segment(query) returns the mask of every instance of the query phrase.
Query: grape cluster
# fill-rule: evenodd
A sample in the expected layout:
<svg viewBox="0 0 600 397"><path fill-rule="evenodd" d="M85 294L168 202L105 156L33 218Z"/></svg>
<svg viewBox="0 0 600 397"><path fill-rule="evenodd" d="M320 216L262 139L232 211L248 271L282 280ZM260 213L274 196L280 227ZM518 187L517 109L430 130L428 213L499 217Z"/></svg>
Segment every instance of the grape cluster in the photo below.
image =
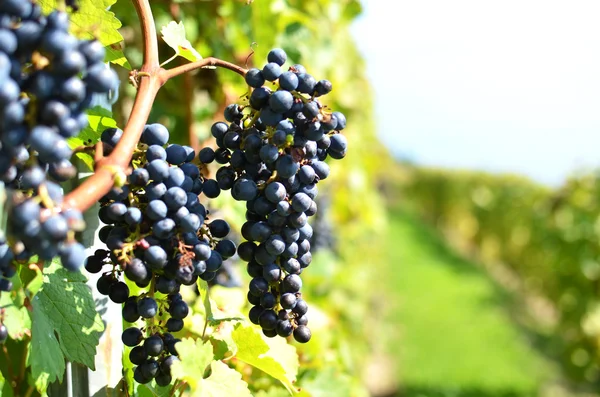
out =
<svg viewBox="0 0 600 397"><path fill-rule="evenodd" d="M302 281L299 274L311 263L310 241L313 231L307 221L316 211L317 182L327 178L330 170L325 158L342 159L347 153L347 140L339 131L345 129L346 119L341 112L332 112L317 99L330 92L333 86L326 80L317 81L298 63L285 71L281 68L288 58L282 49L274 49L268 55L268 62L262 70L254 68L248 71L244 79L252 89L245 103L228 105L223 115L229 123L217 122L210 128L219 149L204 148L199 154L200 161L207 164L215 161L221 165L214 180L206 180L203 192L209 197L217 197L222 190L230 190L234 199L247 202L246 221L241 231L246 240L238 248L238 256L248 263L247 270L252 279L249 286L248 300L253 306L249 314L250 320L261 327L266 336L293 336L299 342L308 342L311 337L307 315L308 307L301 294Z"/></svg>
<svg viewBox="0 0 600 397"><path fill-rule="evenodd" d="M198 165L194 164L195 153L192 148L175 144L167 145L170 133L162 124L149 124L144 129L140 143L132 158L133 170L123 188L115 188L102 199L98 218L107 225L99 229L99 237L109 250L98 250L86 260L86 269L93 274L108 268L97 281L99 293L106 295L115 303L123 304L122 314L125 321L135 324L141 317L145 322L143 327L133 326L124 331L122 337L124 344L133 348L129 356L132 363L137 365L133 375L138 383L146 383L154 379L162 386L171 382L170 367L177 358L174 346L177 341L170 333L180 331L189 312L188 306L179 293L181 285L194 285L198 278L208 281L214 279L224 260L236 254L235 243L226 238L230 231L229 223L219 219L209 220L208 212L198 199L203 187L203 181ZM102 133L101 140L109 152L123 135L121 129L109 128ZM141 294L131 295L128 285L121 279L122 275L142 289Z"/></svg>
<svg viewBox="0 0 600 397"><path fill-rule="evenodd" d="M43 16L40 4L25 0L5 0L0 3L0 125L0 179L9 190L9 204L13 206L10 212L8 226L10 248L3 238L0 242L0 276L8 277L15 272L11 264L13 260L25 261L35 254L44 261L59 256L64 267L70 270L77 270L85 260L84 247L75 240L74 233L84 228L82 213L76 210L58 211L63 199L62 187L58 184L76 176L76 169L70 162L72 151L67 143L68 138L76 136L87 124L86 110L91 106L94 95L108 92L118 85L117 74L104 64L105 49L98 40L79 40L68 32L70 21L67 13L58 11ZM6 290L6 280L0 278L0 290Z"/></svg>

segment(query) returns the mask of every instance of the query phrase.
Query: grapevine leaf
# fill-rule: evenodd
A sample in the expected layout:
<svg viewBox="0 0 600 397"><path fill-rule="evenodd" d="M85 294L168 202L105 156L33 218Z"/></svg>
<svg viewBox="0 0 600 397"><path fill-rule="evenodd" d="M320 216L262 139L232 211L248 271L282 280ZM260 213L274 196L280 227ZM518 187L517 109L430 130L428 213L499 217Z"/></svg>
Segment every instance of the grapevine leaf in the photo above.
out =
<svg viewBox="0 0 600 397"><path fill-rule="evenodd" d="M237 346L234 341L232 337L232 333L235 328L233 322L223 322L220 326L214 329L213 330L210 336L210 339L213 344L214 348L215 358L221 360L228 359L235 355L235 353L237 350Z"/></svg>
<svg viewBox="0 0 600 397"><path fill-rule="evenodd" d="M25 335L24 331L30 329L31 329L31 321L28 310L24 306L17 304L20 303L14 300L15 295L6 293L2 293L0 296L0 305L4 310L3 324L7 327L9 334L12 339L21 340Z"/></svg>
<svg viewBox="0 0 600 397"><path fill-rule="evenodd" d="M184 338L181 342L177 343L176 346L180 361L175 363L172 368L172 374L174 378L185 380L195 390L202 381L206 370L214 356L212 349L212 345L208 342L204 342L200 339Z"/></svg>
<svg viewBox="0 0 600 397"><path fill-rule="evenodd" d="M0 393L1 396L10 397L14 397L13 389L12 388L10 384L10 382L4 381Z"/></svg>
<svg viewBox="0 0 600 397"><path fill-rule="evenodd" d="M193 395L195 397L219 397L226 396L247 397L253 397L248 388L248 384L242 380L242 376L240 373L229 367L224 363L220 361L213 361L211 364L211 375L202 381L201 389L197 390Z"/></svg>
<svg viewBox="0 0 600 397"><path fill-rule="evenodd" d="M262 334L254 326L239 324L232 334L233 339L237 346L237 350L236 357L240 360L263 371L279 381L287 388L290 393L294 393L298 391L294 386L299 365L296 350L293 346L288 345L284 339L273 339L265 340Z"/></svg>
<svg viewBox="0 0 600 397"><path fill-rule="evenodd" d="M38 391L44 392L47 388L49 383L62 379L65 369L65 364L60 346L54 333L55 330L50 321L44 321L43 319L35 318L32 324L32 330L31 351L28 362L32 369L32 375L35 380L35 385Z"/></svg>
<svg viewBox="0 0 600 397"><path fill-rule="evenodd" d="M164 387L158 386L154 386L151 384L146 384L142 385L137 385L137 392L136 396L141 397L167 397L171 396L171 386L165 386Z"/></svg>
<svg viewBox="0 0 600 397"><path fill-rule="evenodd" d="M131 66L124 54L122 48L113 48L116 46L105 46L106 53L105 58L105 62L109 62L123 67L128 70L132 70Z"/></svg>
<svg viewBox="0 0 600 397"><path fill-rule="evenodd" d="M208 283L205 281L199 278L197 283L199 291L200 297L203 303L205 311L205 315L209 321L214 320L211 303L208 291Z"/></svg>
<svg viewBox="0 0 600 397"><path fill-rule="evenodd" d="M288 397L290 392L286 389L282 387L271 387L270 389L266 390L260 390L259 392L255 393L255 397Z"/></svg>
<svg viewBox="0 0 600 397"><path fill-rule="evenodd" d="M70 361L81 363L94 370L94 359L100 335L104 328L103 322L95 309L94 301L89 287L85 284L86 278L80 273L67 271L56 263L52 264L44 269L43 276L44 283L32 300L32 349L28 359L36 382L36 386L43 386L47 382L62 378L64 371L64 361L63 357Z"/></svg>
<svg viewBox="0 0 600 397"><path fill-rule="evenodd" d="M358 389L357 385L353 384L354 380L346 374L340 373L330 366L329 368L323 368L317 372L315 377L311 379L303 378L303 386L305 390L309 391L312 397L343 397L351 395L356 394Z"/></svg>
<svg viewBox="0 0 600 397"><path fill-rule="evenodd" d="M124 389L127 389L127 393L130 395L134 395L134 388L135 384L134 377L134 364L130 361L129 356L131 349L127 347L123 349L122 357L123 375Z"/></svg>
<svg viewBox="0 0 600 397"><path fill-rule="evenodd" d="M170 21L168 25L162 27L161 31L162 37L166 44L175 50L176 55L181 56L190 61L196 61L202 59L202 56L193 48L191 44L186 38L184 24L181 22Z"/></svg>
<svg viewBox="0 0 600 397"><path fill-rule="evenodd" d="M70 148L73 149L82 146L90 146L96 144L100 139L102 131L107 128L113 127L117 127L116 122L112 117L112 113L104 108L99 106L87 110L89 124L75 137L69 138L67 141ZM75 154L87 165L90 170L93 170L94 161L92 156L86 152L79 152Z"/></svg>
<svg viewBox="0 0 600 397"><path fill-rule="evenodd" d="M123 37L118 30L122 25L118 18L108 9L118 0L79 0L78 4L79 8L78 12L74 13L70 16L71 22L71 32L78 37L84 39L97 38L105 47L123 41ZM57 8L57 3L62 3L62 1L54 0L39 0L43 11L46 14Z"/></svg>
<svg viewBox="0 0 600 397"><path fill-rule="evenodd" d="M8 338L1 347L4 352L0 361L0 372L9 385L10 386L15 376L20 374L17 371L26 367L25 362L28 350L31 346L27 340L23 340L19 341ZM6 394L9 395L24 396L28 387L27 382L19 382L17 386L14 394ZM4 391L2 391L1 396L5 396Z"/></svg>
<svg viewBox="0 0 600 397"><path fill-rule="evenodd" d="M23 287L27 290L27 296L31 298L33 296L37 293L43 284L43 276L41 271L38 266L34 265L28 266L21 266L19 272L19 277ZM31 259L31 263L35 263L37 261L37 257Z"/></svg>
<svg viewBox="0 0 600 397"><path fill-rule="evenodd" d="M211 343L207 341L205 342L200 339L194 340L190 338L184 338L181 342L177 343L176 348L179 355L180 361L175 363L172 368L172 373L175 378L186 381L192 390L192 396L197 397L208 397L237 396L242 397L251 396L246 383L241 380L241 374L219 361L213 361L214 357L213 350ZM210 371L206 370L210 365ZM209 372L209 376L204 375Z"/></svg>

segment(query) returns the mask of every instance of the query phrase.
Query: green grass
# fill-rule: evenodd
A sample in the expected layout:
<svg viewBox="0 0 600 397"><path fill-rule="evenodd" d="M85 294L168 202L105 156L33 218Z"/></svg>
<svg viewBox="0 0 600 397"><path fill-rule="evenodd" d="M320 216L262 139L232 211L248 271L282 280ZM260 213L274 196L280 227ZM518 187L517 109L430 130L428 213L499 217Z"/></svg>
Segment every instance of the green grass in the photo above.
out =
<svg viewBox="0 0 600 397"><path fill-rule="evenodd" d="M390 322L394 324L394 341L390 347L391 353L400 360L398 378L406 396L432 397L443 396L533 396L550 373L549 365L540 354L532 348L527 337L511 319L509 313L511 304L499 288L475 265L459 258L443 245L432 231L399 211L392 211L390 218L390 237L388 247L390 275L387 279L393 303Z"/></svg>

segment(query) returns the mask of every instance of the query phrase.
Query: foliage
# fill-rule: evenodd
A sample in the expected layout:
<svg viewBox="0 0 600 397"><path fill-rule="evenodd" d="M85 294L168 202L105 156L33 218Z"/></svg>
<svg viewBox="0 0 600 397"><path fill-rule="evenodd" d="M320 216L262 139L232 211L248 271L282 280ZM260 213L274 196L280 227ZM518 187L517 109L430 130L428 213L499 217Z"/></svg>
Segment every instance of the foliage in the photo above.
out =
<svg viewBox="0 0 600 397"><path fill-rule="evenodd" d="M192 316L181 333L182 360L176 371L185 382L176 383L175 396L188 389L193 395L329 395L332 388L343 396L363 396L368 393L361 380L363 368L360 364L370 352L380 349L376 311L370 310L369 303L374 292L365 281L374 276L371 266L380 260L381 236L385 234L384 207L376 189L374 172L388 156L374 137L370 88L364 74L364 64L349 36L349 24L361 11L357 0L279 1L259 1L250 5L238 0L225 0L221 2L192 1L172 3L152 2L156 25L177 28L163 31L170 39L159 43L161 53L181 55L172 64L183 64L202 55L219 57L250 67L254 59L265 59L268 49L279 46L286 50L292 61L308 66L318 78L327 76L335 87L327 106L344 112L352 122L347 134L351 148L346 166L332 165L331 184L325 193L332 202L329 218L343 244L318 254L306 279L306 297L316 303L310 307L314 338L309 345L293 347L284 342L267 339L244 319L247 309L244 299L236 299L243 289L210 288L210 297L204 286L200 284L200 298L190 293L185 299L194 303ZM64 380L65 360L79 362L93 369L94 350L103 329L82 274L66 272L55 265L24 266L11 280L15 288L11 294L1 293L2 321L9 326L11 339L6 346L15 358L12 364L23 369L25 375L15 375L7 365L0 363L4 395L45 392L49 383ZM97 106L89 112L90 126L68 143L73 148L97 143L104 128L125 125L136 89L126 83L130 68L141 64L142 37L136 13L130 2L80 0L80 12L73 14L72 32L82 38L97 37L107 49L106 61L118 66L122 83L112 112ZM223 71L200 71L169 82L159 94L153 106L150 121L161 121L174 132L175 140L199 148L208 144L208 124L234 99L248 90L242 78ZM124 368L128 392L141 396L169 394L153 384L133 387L131 369ZM225 198L219 198L219 209L235 226L243 222L243 208ZM89 152L78 152L79 157L88 172L95 166ZM59 2L42 0L45 11L54 8ZM360 204L366 200L373 204L365 207ZM11 383L18 385L11 392Z"/></svg>
<svg viewBox="0 0 600 397"><path fill-rule="evenodd" d="M452 243L466 253L475 254L486 264L493 274L502 274L505 286L523 297L519 312L525 326L538 334L539 342L546 352L559 362L568 378L582 387L596 387L600 381L599 351L597 319L599 298L597 284L600 275L598 233L600 179L593 173L572 177L561 187L554 190L536 184L524 178L508 175L493 175L485 173L408 167L401 170L405 176L396 187L402 194L404 204L414 209L425 219L441 229Z"/></svg>

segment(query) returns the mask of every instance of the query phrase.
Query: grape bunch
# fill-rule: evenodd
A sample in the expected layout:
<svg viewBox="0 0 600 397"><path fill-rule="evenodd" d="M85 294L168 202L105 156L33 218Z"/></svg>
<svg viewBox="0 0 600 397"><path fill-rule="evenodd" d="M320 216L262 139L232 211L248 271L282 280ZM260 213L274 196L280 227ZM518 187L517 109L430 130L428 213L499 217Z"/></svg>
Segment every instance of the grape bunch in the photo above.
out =
<svg viewBox="0 0 600 397"><path fill-rule="evenodd" d="M210 128L219 149L204 148L199 154L200 162L207 164L215 162L220 165L213 180L204 181L204 193L209 197L217 197L222 190L230 190L234 199L247 202L246 221L241 231L246 241L238 246L238 256L247 263L247 270L252 279L249 285L248 301L253 305L249 313L250 321L261 326L266 337L293 335L297 342L305 343L311 339L307 314L308 307L301 294L302 281L299 274L312 262L310 239L313 233L307 219L316 213L317 183L327 178L330 170L325 158L342 159L347 153L347 140L340 132L346 125L345 116L339 112L332 112L318 100L332 90L332 84L327 80L316 81L301 64L291 65L286 72L282 67L288 58L282 49L273 49L268 55L268 62L261 70L254 68L247 72L245 79L252 90L243 103L229 105L223 114L228 123L218 121Z"/></svg>
<svg viewBox="0 0 600 397"><path fill-rule="evenodd" d="M133 169L124 187L112 189L102 200L98 218L107 225L99 229L99 237L109 250L100 249L87 259L85 268L92 273L103 272L97 283L98 291L116 303L123 304L122 314L125 321L135 323L141 318L145 322L141 328L135 325L125 330L122 335L123 344L132 347L129 358L137 366L133 374L138 383L146 383L154 379L160 386L171 382L170 367L177 359L174 345L178 340L170 333L182 330L189 308L179 293L181 285L194 285L199 278L208 281L213 280L225 260L236 254L236 243L226 238L230 231L228 223L220 219L209 219L209 214L198 198L204 186L198 165L194 164L195 152L191 147L174 144L167 145L170 133L162 124L150 124L145 127L131 163ZM108 151L112 150L122 136L121 129L109 128L102 133L101 140ZM142 289L141 294L132 295L122 275Z"/></svg>
<svg viewBox="0 0 600 397"><path fill-rule="evenodd" d="M60 211L64 193L59 183L76 177L76 170L70 161L72 153L66 139L76 136L87 124L86 111L97 94L105 94L118 85L117 75L103 63L106 49L96 40L79 40L69 33L69 18L67 13L58 10L43 16L40 4L25 0L5 0L0 3L0 122L0 179L8 189L9 203L12 207L8 222L9 246L4 238L0 239L0 276L9 277L14 273L14 262L28 261L34 254L44 261L59 256L64 267L70 270L77 270L85 260L84 247L75 240L75 233L84 227L82 213L76 210ZM7 280L0 277L0 291L7 289Z"/></svg>

